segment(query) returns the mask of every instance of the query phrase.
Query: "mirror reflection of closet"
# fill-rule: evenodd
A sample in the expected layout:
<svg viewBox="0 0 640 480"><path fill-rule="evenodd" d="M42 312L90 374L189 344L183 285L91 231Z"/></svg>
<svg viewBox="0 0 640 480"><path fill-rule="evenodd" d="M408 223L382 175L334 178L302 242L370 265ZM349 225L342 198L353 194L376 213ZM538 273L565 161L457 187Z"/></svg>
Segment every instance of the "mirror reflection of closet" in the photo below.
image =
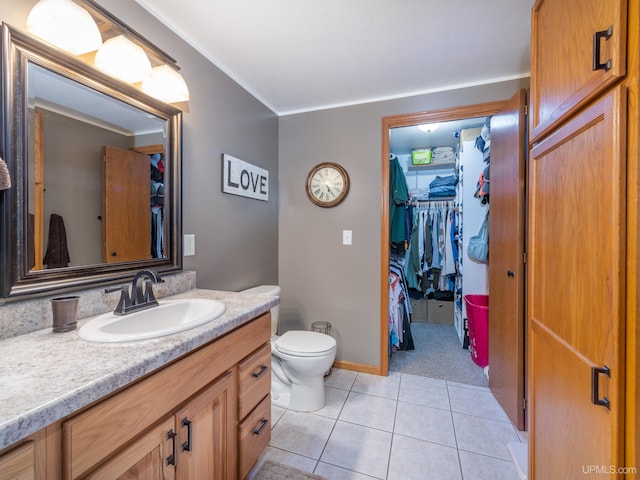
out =
<svg viewBox="0 0 640 480"><path fill-rule="evenodd" d="M390 264L403 265L409 297L411 324L400 331L395 353L392 339L390 367L408 373L432 375L434 354L443 378L460 382L487 385L481 368L471 361L468 350L468 338L465 328L466 309L462 292L488 292L488 265L470 260L464 253L469 237L477 233L488 211L488 198L482 198L477 182L488 163L476 142L490 116L480 116L465 119L402 126L389 129L389 146L390 160L395 156L405 176L411 206L412 234L406 245L390 243ZM454 361L455 356L466 360L461 363ZM427 346L423 341L427 335Z"/></svg>

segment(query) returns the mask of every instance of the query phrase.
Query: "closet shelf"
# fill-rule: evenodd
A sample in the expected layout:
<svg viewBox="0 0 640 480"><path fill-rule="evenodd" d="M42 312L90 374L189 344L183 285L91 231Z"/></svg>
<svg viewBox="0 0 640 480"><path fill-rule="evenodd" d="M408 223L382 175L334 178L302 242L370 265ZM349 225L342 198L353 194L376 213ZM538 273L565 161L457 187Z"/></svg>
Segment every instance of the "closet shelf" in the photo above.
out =
<svg viewBox="0 0 640 480"><path fill-rule="evenodd" d="M456 161L450 162L434 163L423 165L408 165L409 172L410 171L432 170L445 169L450 170L456 167Z"/></svg>

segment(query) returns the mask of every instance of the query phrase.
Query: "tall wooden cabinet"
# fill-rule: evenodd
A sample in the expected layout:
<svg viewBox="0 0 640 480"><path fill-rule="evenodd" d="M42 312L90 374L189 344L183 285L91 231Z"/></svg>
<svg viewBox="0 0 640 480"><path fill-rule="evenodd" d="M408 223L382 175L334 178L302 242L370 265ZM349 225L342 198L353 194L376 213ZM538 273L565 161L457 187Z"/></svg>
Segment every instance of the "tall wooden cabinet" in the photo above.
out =
<svg viewBox="0 0 640 480"><path fill-rule="evenodd" d="M537 0L532 11L532 58L529 167L528 172L527 297L528 371L529 479L574 478L596 473L618 479L638 468L637 387L637 320L638 144L638 30L640 23L638 0Z"/></svg>

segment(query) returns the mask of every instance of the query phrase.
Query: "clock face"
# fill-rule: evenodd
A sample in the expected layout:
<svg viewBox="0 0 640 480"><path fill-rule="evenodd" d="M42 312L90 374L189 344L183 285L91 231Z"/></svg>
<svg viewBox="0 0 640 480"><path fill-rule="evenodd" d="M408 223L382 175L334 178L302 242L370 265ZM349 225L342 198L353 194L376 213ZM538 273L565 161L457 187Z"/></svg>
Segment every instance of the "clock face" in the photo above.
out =
<svg viewBox="0 0 640 480"><path fill-rule="evenodd" d="M327 162L315 166L310 172L307 179L307 194L312 202L322 207L331 207L336 205L342 201L348 192L349 186L349 179L345 170L339 165Z"/></svg>

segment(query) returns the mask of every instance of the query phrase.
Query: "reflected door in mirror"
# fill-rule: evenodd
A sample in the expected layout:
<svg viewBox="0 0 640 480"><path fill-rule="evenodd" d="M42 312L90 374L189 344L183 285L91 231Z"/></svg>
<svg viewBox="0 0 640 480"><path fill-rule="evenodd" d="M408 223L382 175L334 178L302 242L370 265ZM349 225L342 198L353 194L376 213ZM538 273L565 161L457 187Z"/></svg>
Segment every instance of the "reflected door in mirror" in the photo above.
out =
<svg viewBox="0 0 640 480"><path fill-rule="evenodd" d="M103 150L103 164L104 174L102 218L103 222L103 262L108 263L124 262L151 258L150 215L150 165L149 156L134 151L105 146Z"/></svg>

